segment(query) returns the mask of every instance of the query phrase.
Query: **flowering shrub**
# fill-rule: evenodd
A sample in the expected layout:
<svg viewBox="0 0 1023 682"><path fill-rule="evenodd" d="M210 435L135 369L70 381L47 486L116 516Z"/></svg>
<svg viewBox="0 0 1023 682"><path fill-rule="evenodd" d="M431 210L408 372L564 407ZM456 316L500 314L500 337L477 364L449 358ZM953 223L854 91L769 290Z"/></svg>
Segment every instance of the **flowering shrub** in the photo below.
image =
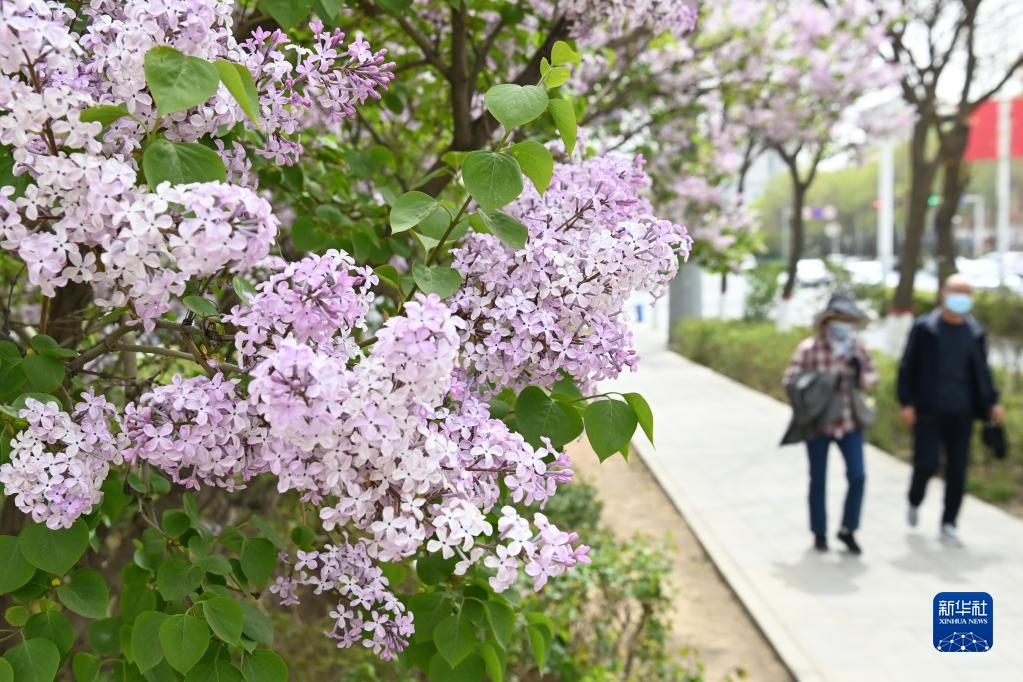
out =
<svg viewBox="0 0 1023 682"><path fill-rule="evenodd" d="M622 305L635 292L661 293L691 246L685 227L657 218L642 193L650 183L638 159L577 154L575 108L555 90L580 60L568 43L555 41L534 84L502 83L487 89L482 106L505 132L497 143L448 156L454 202L414 189L389 197L388 221L349 249L310 246L316 233L293 210L309 200L301 190L284 206L273 182L304 184L302 163L318 132L357 118L396 82L396 66L383 51L314 19L294 37L258 26L241 38L233 4L222 0L93 1L70 7L45 0L0 2L0 139L5 157L0 203L0 244L12 269L0 343L1 482L10 504L32 520L19 530L5 510L0 547L0 590L12 603L6 618L22 637L0 659L0 679L52 680L66 667L79 679L282 680L288 676L263 609L271 600L288 607L316 597L330 602L323 632L340 647L359 646L427 673L433 679L503 678L505 652L526 636L541 668L552 626L500 595L525 577L536 591L589 557L585 539L548 521L541 508L573 475L564 445L585 432L602 459L625 449L638 426L652 438L652 414L639 394L592 395L596 383L636 364ZM278 504L295 505L302 518L270 523L251 510L272 490ZM548 115L562 140L547 146L522 131ZM691 25L693 13L658 2L658 23ZM66 610L89 621L87 638L75 641ZM345 221L338 208L320 205L321 221ZM289 3L266 2L281 26Z"/></svg>

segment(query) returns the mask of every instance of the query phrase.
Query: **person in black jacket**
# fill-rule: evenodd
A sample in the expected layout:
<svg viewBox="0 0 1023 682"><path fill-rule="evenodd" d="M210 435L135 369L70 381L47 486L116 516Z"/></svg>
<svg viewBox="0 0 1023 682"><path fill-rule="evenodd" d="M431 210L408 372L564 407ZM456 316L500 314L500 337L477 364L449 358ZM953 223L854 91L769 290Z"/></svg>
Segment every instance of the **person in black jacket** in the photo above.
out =
<svg viewBox="0 0 1023 682"><path fill-rule="evenodd" d="M951 275L942 289L942 306L915 320L900 364L897 390L902 422L913 429L914 441L913 473L909 493L909 524L915 526L918 520L918 508L923 499L928 480L939 468L939 449L945 450L945 496L940 538L950 545L962 545L955 526L964 493L973 423L975 419L1002 422L1004 414L988 362L985 328L970 313L972 306L972 285L963 275Z"/></svg>

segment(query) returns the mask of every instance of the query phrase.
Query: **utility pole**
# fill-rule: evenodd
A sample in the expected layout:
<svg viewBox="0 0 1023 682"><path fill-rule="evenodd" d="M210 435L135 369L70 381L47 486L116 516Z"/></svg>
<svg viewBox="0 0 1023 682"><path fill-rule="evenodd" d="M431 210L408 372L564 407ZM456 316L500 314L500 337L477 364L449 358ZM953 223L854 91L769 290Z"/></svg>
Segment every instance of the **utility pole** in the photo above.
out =
<svg viewBox="0 0 1023 682"><path fill-rule="evenodd" d="M894 164L895 146L893 140L885 139L880 148L878 183L878 207L877 252L882 272L882 283L886 285L888 275L894 265Z"/></svg>
<svg viewBox="0 0 1023 682"><path fill-rule="evenodd" d="M996 246L998 256L1000 282L1004 282L1007 267L1006 254L1009 248L1009 231L1011 188L1011 114L1012 100L1003 96L998 103L998 132L997 203Z"/></svg>

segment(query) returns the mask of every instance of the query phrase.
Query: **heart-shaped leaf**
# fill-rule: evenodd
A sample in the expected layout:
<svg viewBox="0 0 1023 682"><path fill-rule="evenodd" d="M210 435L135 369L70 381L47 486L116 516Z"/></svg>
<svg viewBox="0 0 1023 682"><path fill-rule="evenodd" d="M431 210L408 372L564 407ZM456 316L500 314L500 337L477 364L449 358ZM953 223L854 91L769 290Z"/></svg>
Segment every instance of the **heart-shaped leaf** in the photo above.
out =
<svg viewBox="0 0 1023 682"><path fill-rule="evenodd" d="M392 233L398 233L409 229L419 224L434 214L441 205L437 199L419 191L411 191L403 194L396 200L390 211L390 222Z"/></svg>
<svg viewBox="0 0 1023 682"><path fill-rule="evenodd" d="M173 185L197 182L226 181L226 170L223 160L214 150L197 143L173 142L160 138L148 145L143 154L142 164L147 183L152 189L164 181L168 181Z"/></svg>
<svg viewBox="0 0 1023 682"><path fill-rule="evenodd" d="M259 124L260 118L260 103L258 94L251 74L245 66L224 60L217 60L214 64L222 82L238 103L241 108L254 123Z"/></svg>
<svg viewBox="0 0 1023 682"><path fill-rule="evenodd" d="M489 212L503 207L519 196L523 188L521 169L518 162L511 156L507 154L483 150L470 152L465 158L462 171L464 184L472 197L484 210Z"/></svg>
<svg viewBox="0 0 1023 682"><path fill-rule="evenodd" d="M542 196L549 186L553 175L554 164L552 155L545 146L533 140L525 140L512 146L509 150L519 163L522 171L532 182L538 193Z"/></svg>
<svg viewBox="0 0 1023 682"><path fill-rule="evenodd" d="M427 294L435 293L442 298L446 298L456 292L461 285L461 276L459 272L449 267L441 266L426 266L420 263L414 263L412 270L412 275L419 289Z"/></svg>
<svg viewBox="0 0 1023 682"><path fill-rule="evenodd" d="M501 84L491 87L484 96L484 103L487 109L505 128L510 129L526 124L542 115L548 104L548 97L546 91L541 87L533 85L522 86L515 84Z"/></svg>
<svg viewBox="0 0 1023 682"><path fill-rule="evenodd" d="M203 103L215 93L220 83L220 77L216 67L207 60L186 55L176 49L166 46L155 46L148 51L144 59L144 69L146 80L160 115L166 115L185 110Z"/></svg>

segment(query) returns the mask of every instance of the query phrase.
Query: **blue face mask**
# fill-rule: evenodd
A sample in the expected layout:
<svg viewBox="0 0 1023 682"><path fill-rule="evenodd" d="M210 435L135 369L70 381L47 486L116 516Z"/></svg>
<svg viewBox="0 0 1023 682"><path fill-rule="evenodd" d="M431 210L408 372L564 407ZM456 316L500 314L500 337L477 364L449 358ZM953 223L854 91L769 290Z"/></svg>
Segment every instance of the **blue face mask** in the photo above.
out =
<svg viewBox="0 0 1023 682"><path fill-rule="evenodd" d="M944 302L944 307L950 312L956 315L964 315L970 312L973 306L973 299L969 294L958 292L953 292L946 295Z"/></svg>

